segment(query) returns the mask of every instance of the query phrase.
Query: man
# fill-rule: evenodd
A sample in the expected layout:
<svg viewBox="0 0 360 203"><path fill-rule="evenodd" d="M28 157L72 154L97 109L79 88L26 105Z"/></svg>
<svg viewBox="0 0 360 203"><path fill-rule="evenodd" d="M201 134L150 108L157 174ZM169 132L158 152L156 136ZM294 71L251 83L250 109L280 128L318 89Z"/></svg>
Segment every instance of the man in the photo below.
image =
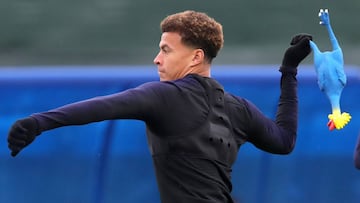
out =
<svg viewBox="0 0 360 203"><path fill-rule="evenodd" d="M356 145L354 151L354 164L356 168L360 170L360 133L359 133Z"/></svg>
<svg viewBox="0 0 360 203"><path fill-rule="evenodd" d="M146 83L138 87L115 94L90 99L71 104L45 112L33 114L29 117L16 121L9 132L8 141L12 156L16 156L21 150L32 142L42 132L63 126L80 125L111 119L135 119L145 121L149 148L153 159L161 199L162 203L188 203L233 202L231 195L232 188L231 179L231 168L236 159L239 148L244 142L250 142L260 149L271 153L282 154L289 154L294 147L296 139L298 115L297 86L296 74L298 65L310 52L309 40L312 36L305 34L301 34L294 37L291 42L291 47L286 50L280 69L281 75L281 92L275 121L265 117L249 100L227 93L218 82L210 77L210 68L212 61L217 55L223 44L223 34L221 25L204 13L192 11L184 11L166 17L161 23L162 36L159 44L160 50L154 61L158 69L160 81Z"/></svg>

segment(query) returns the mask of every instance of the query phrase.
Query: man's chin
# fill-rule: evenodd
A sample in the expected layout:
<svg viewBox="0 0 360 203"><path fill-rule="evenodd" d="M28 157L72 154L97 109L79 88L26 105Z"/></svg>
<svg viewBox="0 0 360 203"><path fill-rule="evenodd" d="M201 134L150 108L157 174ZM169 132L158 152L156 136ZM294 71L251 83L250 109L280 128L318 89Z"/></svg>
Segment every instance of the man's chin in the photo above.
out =
<svg viewBox="0 0 360 203"><path fill-rule="evenodd" d="M168 80L167 77L165 77L164 73L160 72L158 72L159 77L160 81L167 81Z"/></svg>

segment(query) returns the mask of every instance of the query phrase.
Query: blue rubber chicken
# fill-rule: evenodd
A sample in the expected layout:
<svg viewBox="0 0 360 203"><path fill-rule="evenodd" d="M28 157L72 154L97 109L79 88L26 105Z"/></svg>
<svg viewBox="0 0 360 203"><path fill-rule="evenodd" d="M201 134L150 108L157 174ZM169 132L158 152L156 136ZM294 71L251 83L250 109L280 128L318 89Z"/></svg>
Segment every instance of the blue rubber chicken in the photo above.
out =
<svg viewBox="0 0 360 203"><path fill-rule="evenodd" d="M314 55L314 64L320 90L325 93L330 101L332 109L332 113L328 115L329 122L328 123L329 130L334 130L335 128L339 130L343 128L350 120L351 118L350 114L345 112L341 113L340 104L340 99L342 91L345 86L347 81L346 76L344 70L343 54L341 49L331 27L330 22L328 9L320 9L319 15L320 19L320 24L326 27L328 32L331 43L333 50L329 51L321 52L317 46L313 41L310 41L310 47L312 48Z"/></svg>

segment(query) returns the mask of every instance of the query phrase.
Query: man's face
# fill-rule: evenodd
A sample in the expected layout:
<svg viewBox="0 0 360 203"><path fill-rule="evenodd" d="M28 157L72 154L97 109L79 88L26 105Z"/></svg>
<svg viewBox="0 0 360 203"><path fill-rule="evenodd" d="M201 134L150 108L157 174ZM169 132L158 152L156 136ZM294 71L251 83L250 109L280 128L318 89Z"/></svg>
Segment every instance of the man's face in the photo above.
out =
<svg viewBox="0 0 360 203"><path fill-rule="evenodd" d="M154 59L154 64L157 65L159 77L160 77L160 81L165 81L174 80L185 77L191 70L191 64L195 53L195 49L185 45L181 41L181 37L178 33L172 32L164 32L161 37L161 42L160 40L159 46L160 50L158 54Z"/></svg>

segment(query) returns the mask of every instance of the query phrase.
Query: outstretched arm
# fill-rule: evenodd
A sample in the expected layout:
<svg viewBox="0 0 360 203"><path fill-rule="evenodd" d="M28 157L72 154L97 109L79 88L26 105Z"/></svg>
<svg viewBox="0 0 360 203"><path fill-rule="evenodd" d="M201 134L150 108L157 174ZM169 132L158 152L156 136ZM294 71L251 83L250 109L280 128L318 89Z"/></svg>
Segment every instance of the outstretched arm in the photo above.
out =
<svg viewBox="0 0 360 203"><path fill-rule="evenodd" d="M36 113L30 116L15 122L9 130L8 139L8 146L11 151L11 155L15 156L25 147L32 143L38 135L45 131L60 127L74 125L79 125L106 120L115 119L135 119L142 120L151 119L151 116L156 114L152 107L158 101L157 96L158 95L151 90L158 90L158 89L155 83L149 83L136 88L127 90L119 93L90 99L66 105L46 112Z"/></svg>
<svg viewBox="0 0 360 203"><path fill-rule="evenodd" d="M250 134L248 141L255 145L258 148L271 153L282 154L287 154L291 152L295 145L297 133L298 113L297 78L296 80L297 68L304 58L307 57L311 50L308 42L312 39L312 36L307 34L300 34L293 37L290 44L291 45L285 52L280 70L282 74L280 84L281 93L279 99L275 122L265 118L255 108L251 108L252 115ZM249 109L252 106L248 105Z"/></svg>

